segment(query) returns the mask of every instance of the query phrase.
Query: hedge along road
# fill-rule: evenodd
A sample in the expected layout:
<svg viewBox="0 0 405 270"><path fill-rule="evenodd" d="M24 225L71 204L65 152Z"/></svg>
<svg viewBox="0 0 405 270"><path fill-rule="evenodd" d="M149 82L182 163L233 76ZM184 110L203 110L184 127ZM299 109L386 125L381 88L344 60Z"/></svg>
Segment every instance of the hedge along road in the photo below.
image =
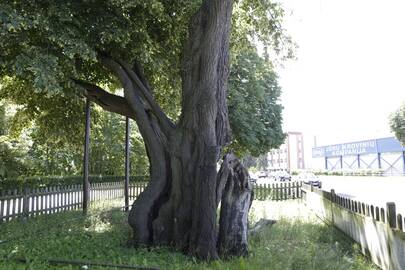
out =
<svg viewBox="0 0 405 270"><path fill-rule="evenodd" d="M405 176L392 177L360 176L320 176L322 183L322 190L329 191L334 188L336 194L346 197L353 200L359 201L376 206L386 208L386 202L394 202L396 205L397 214L400 213L403 217L405 214Z"/></svg>

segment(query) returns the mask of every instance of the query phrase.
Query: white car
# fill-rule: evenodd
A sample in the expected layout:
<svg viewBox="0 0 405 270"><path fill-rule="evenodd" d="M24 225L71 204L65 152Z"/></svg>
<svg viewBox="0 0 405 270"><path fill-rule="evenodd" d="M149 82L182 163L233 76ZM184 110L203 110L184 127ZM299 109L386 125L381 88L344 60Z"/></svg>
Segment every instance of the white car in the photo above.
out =
<svg viewBox="0 0 405 270"><path fill-rule="evenodd" d="M273 180L280 181L291 181L291 176L288 172L284 171L276 171L271 174L271 176L275 179Z"/></svg>
<svg viewBox="0 0 405 270"><path fill-rule="evenodd" d="M319 178L319 177L312 173L308 172L309 173L302 173L298 175L298 181L301 181L306 184L321 188L322 186L321 182Z"/></svg>

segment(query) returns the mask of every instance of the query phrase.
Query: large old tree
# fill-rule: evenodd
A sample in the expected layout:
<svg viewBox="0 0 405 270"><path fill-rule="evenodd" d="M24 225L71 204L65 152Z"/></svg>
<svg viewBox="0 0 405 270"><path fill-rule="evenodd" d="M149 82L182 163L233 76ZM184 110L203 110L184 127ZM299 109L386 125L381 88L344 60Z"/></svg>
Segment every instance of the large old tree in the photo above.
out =
<svg viewBox="0 0 405 270"><path fill-rule="evenodd" d="M232 0L179 1L130 1L112 0L64 1L62 5L57 1L1 1L0 18L2 27L0 31L0 74L3 97L17 101L34 115L53 104L52 110L46 110L62 119L76 113L74 109L81 101L75 97L82 92L105 110L134 119L143 138L150 165L150 184L134 203L129 216L129 222L134 231L134 242L138 245L169 245L202 258L217 258L220 253L241 255L247 252L246 223L250 200L250 187L247 172L232 155L227 155L218 174L217 165L231 138L226 97L230 64L230 36L232 31L234 40L232 47L235 52L251 49L253 40L261 43L266 51L271 47L280 53L289 41L280 28L281 8L268 1L238 1L234 4ZM222 199L220 225L217 225L217 207ZM123 95L118 95L114 89L123 89ZM75 136L75 132L66 128L66 132ZM282 134L277 125L274 132ZM236 28L231 28L232 20Z"/></svg>

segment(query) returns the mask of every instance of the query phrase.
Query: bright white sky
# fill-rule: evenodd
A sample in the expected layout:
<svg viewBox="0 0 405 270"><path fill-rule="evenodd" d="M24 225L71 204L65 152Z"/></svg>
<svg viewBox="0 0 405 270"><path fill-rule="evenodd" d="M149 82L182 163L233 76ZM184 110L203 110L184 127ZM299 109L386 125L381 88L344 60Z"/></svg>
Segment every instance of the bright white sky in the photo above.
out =
<svg viewBox="0 0 405 270"><path fill-rule="evenodd" d="M299 46L297 53L298 60L285 63L284 69L279 70L281 86L283 90L282 101L284 108L284 131L302 131L309 151L313 144L315 134L318 146L323 145L392 136L389 129L388 118L390 113L399 107L405 95L405 0L281 0L286 11L286 29Z"/></svg>

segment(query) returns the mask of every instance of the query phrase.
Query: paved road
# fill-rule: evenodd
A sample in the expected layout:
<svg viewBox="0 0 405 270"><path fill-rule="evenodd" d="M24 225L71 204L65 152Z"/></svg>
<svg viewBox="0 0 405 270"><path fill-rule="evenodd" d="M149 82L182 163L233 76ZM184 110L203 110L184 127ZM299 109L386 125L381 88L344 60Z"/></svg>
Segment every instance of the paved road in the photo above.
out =
<svg viewBox="0 0 405 270"><path fill-rule="evenodd" d="M322 189L328 191L334 189L336 193L352 199L366 203L372 204L379 207L385 207L387 202L396 202L397 213L401 213L404 217L405 213L405 177L378 177L332 176L321 176L322 185Z"/></svg>

